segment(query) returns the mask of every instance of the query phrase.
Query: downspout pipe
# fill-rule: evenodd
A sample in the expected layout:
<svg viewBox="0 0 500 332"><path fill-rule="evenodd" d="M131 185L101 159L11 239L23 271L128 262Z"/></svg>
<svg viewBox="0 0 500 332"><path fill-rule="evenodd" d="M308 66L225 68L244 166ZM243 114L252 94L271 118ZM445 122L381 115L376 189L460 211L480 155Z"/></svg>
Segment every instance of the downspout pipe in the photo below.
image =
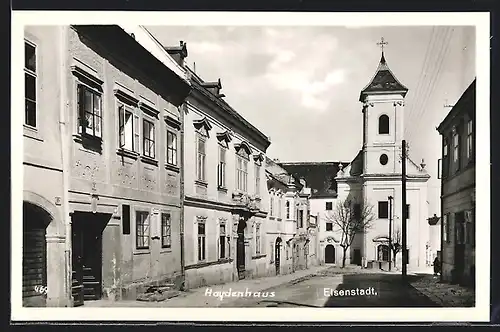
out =
<svg viewBox="0 0 500 332"><path fill-rule="evenodd" d="M185 116L186 104L184 103L179 107L180 113L181 124L180 133L180 219L179 217L180 223L179 227L180 231L180 253L181 275L181 284L180 289L183 290L185 289L186 276L185 275L185 255L184 226L184 202L185 198L184 181L184 172L185 174L184 165L184 120Z"/></svg>
<svg viewBox="0 0 500 332"><path fill-rule="evenodd" d="M68 46L68 32L69 26L60 26L60 59L61 63L60 70L60 109L59 121L61 145L61 157L63 170L62 174L63 194L63 216L62 220L65 227L65 251L64 255L65 259L65 297L67 302L66 306L73 306L72 289L72 231L69 202L69 174L70 166L68 136L67 132L68 116L68 110L69 104L67 98L67 78L68 62L67 58Z"/></svg>

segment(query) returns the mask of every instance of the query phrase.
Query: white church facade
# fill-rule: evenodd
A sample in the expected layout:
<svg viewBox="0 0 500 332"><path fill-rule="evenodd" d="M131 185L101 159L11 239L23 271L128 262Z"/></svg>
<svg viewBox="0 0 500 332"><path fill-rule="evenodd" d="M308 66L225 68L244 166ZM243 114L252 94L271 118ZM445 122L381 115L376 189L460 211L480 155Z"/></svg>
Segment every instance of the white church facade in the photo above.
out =
<svg viewBox="0 0 500 332"><path fill-rule="evenodd" d="M320 264L330 263L340 265L342 261L342 233L329 218L338 203L347 199L360 204L365 202L372 207L372 221L370 227L356 235L347 253L346 263L384 269L388 267L389 256L394 262L394 253L389 251L389 234L391 233L391 243L401 244L402 214L402 144L404 129L404 113L405 99L408 89L398 81L389 68L383 52L375 74L368 85L361 91L359 100L362 104L363 132L363 144L360 151L350 163L339 162L331 163L336 170L335 174L310 174L324 163L318 163L315 168L309 162L307 166L297 166L299 163L283 163L284 168L298 176L304 175L308 183L312 183L313 195L311 199L311 214L318 217L320 245ZM429 230L427 204L427 182L430 177L426 172L424 164L418 165L407 156L406 168L407 176L406 192L408 271L426 268L426 244L429 240ZM314 181L318 182L319 194L324 183L328 184L328 195L318 198L318 204L315 204ZM396 267L401 268L401 251L396 256ZM388 230L391 219L391 232ZM313 176L323 178L316 180Z"/></svg>
<svg viewBox="0 0 500 332"><path fill-rule="evenodd" d="M360 203L364 202L372 207L373 217L370 227L356 236L349 252L351 263L359 263L360 258L364 266L384 266L394 252L389 253L389 236L391 232L391 243L401 244L401 236L403 212L402 199L402 144L404 129L404 115L405 97L408 90L395 76L389 68L382 51L381 60L374 76L370 82L361 92L359 100L362 104L363 122L363 146L356 158L344 169L340 169L336 176L338 200L353 199ZM427 201L427 182L430 177L425 170L425 164L418 165L407 157L406 164L407 181L406 206L408 269L418 269L426 266L426 244L429 239ZM396 256L396 266L401 267L401 251Z"/></svg>

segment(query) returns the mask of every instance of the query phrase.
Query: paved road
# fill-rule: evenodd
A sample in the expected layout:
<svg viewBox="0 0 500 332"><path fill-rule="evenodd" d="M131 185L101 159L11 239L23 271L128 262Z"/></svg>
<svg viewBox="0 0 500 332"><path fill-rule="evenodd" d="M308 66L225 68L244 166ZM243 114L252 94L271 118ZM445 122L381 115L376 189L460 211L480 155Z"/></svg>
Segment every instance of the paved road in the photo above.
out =
<svg viewBox="0 0 500 332"><path fill-rule="evenodd" d="M310 307L438 307L435 303L406 283L402 283L400 275L380 274L330 275L326 274L312 277L294 284L284 284L267 290L261 293L261 297L267 294L267 298L259 298L253 297L241 298L223 305L227 307L295 307L299 306Z"/></svg>

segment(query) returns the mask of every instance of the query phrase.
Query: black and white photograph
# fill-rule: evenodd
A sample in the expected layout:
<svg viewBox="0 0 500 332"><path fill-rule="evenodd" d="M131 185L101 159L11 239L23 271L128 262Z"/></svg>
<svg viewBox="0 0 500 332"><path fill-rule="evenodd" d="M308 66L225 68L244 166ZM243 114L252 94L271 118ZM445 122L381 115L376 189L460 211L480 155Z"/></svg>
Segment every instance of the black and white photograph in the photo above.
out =
<svg viewBox="0 0 500 332"><path fill-rule="evenodd" d="M189 13L37 12L13 12L12 41L12 244L11 299L13 316L23 320L142 320L222 320L435 321L480 320L489 318L490 225L489 170L489 15L484 13L247 13ZM301 308L288 313L271 308Z"/></svg>

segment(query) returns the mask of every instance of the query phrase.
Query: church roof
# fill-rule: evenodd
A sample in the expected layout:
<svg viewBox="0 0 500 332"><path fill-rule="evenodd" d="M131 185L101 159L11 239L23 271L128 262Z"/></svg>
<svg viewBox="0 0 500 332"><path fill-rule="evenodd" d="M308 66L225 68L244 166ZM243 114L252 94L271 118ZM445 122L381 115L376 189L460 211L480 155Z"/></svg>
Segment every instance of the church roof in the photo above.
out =
<svg viewBox="0 0 500 332"><path fill-rule="evenodd" d="M342 164L345 168L350 162L287 162L285 163L279 163L280 166L297 178L304 178L307 187L311 188L311 198L318 198L337 197L337 185L335 178L339 169L339 164Z"/></svg>
<svg viewBox="0 0 500 332"><path fill-rule="evenodd" d="M388 66L383 52L382 51L381 59L375 74L372 78L369 84L361 91L359 100L362 102L367 94L394 93L401 93L404 98L408 90L406 86L399 82Z"/></svg>

